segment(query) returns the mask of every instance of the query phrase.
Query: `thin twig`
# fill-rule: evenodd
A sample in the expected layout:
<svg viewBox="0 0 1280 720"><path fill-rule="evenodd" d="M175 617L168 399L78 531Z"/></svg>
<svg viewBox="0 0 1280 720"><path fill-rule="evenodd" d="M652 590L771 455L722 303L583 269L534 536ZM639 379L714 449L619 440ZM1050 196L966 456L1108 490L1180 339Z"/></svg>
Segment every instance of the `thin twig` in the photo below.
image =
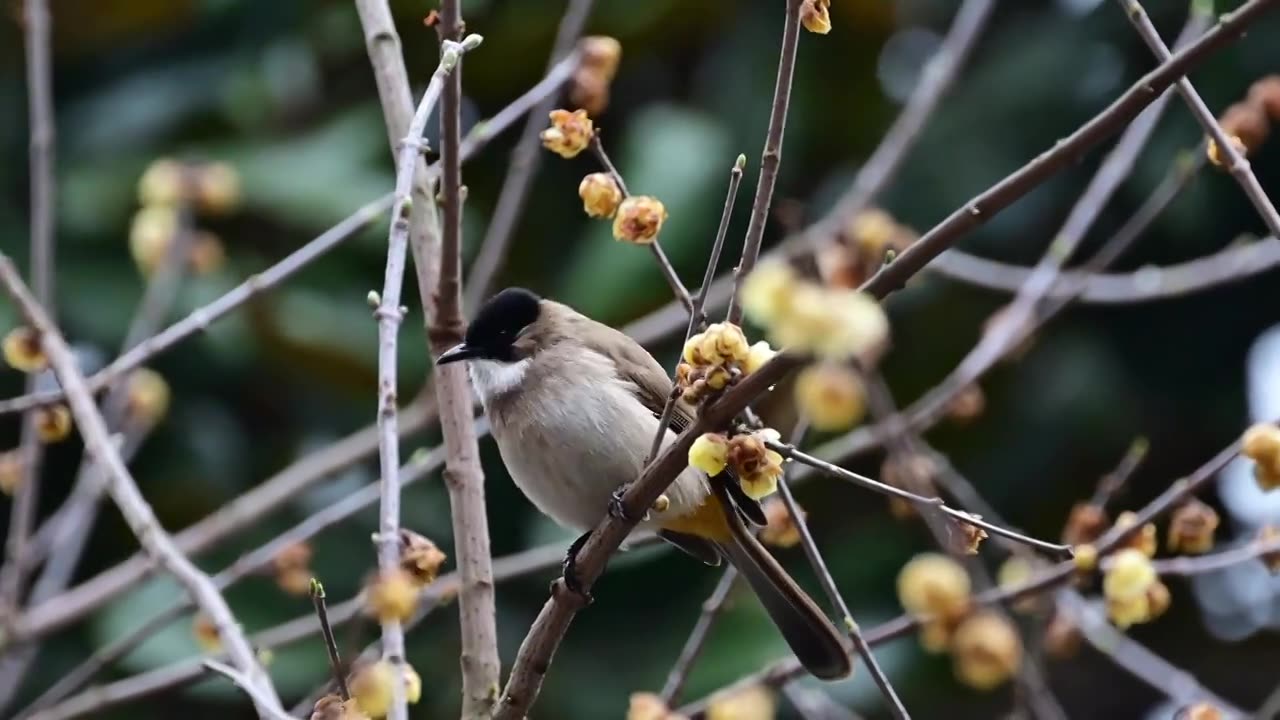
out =
<svg viewBox="0 0 1280 720"><path fill-rule="evenodd" d="M1071 557L1072 551L1070 546L1037 539L1008 528L997 525L946 505L941 498L929 498L875 480L840 467L809 454L800 451L790 445L774 441L766 441L766 446L785 457L837 478L842 479L883 494L897 497L917 505L944 513L960 523L971 525L1057 557Z"/></svg>
<svg viewBox="0 0 1280 720"><path fill-rule="evenodd" d="M786 4L781 47L768 127L761 162L760 172L740 261L734 271L734 284L726 316L727 322L741 325L741 308L737 302L741 286L753 268L759 255L768 218L780 163L799 40L801 0L787 0Z"/></svg>
<svg viewBox="0 0 1280 720"><path fill-rule="evenodd" d="M1149 443L1145 437L1140 437L1132 441L1126 452L1116 467L1102 477L1089 503L1100 508L1105 508L1139 468L1146 457L1149 449Z"/></svg>
<svg viewBox="0 0 1280 720"><path fill-rule="evenodd" d="M893 717L904 720L911 717L875 657L837 586L809 530L803 513L796 502L784 474L778 483L778 492L800 535L802 546L829 600L836 609L855 648L885 700Z"/></svg>
<svg viewBox="0 0 1280 720"><path fill-rule="evenodd" d="M656 261L667 283L678 301L690 315L700 315L695 309L695 303L662 248L659 239L654 239L648 246ZM599 130L596 130L591 138L590 147L600 163L617 184L624 198L632 196L620 172L615 167L604 148ZM699 321L705 323L705 315Z"/></svg>
<svg viewBox="0 0 1280 720"><path fill-rule="evenodd" d="M1272 235L1280 237L1280 216L1252 171L1248 161L1231 140L1187 77L1180 77L1174 86L1199 123L1213 140L1226 168L1241 187ZM1161 63L1168 63L1173 55L1160 36L1139 0L1117 0L1121 8L1134 26L1145 43Z"/></svg>
<svg viewBox="0 0 1280 720"><path fill-rule="evenodd" d="M1234 548L1196 557L1186 556L1155 560L1152 564L1160 576L1193 576L1217 571L1272 554L1280 553L1280 540L1273 539L1265 541L1252 540ZM1104 568L1108 565L1104 561Z"/></svg>
<svg viewBox="0 0 1280 720"><path fill-rule="evenodd" d="M507 256L512 236L522 213L529 189L542 159L539 135L555 102L555 95L549 93L538 102L530 112L524 128L513 150L501 189L478 253L472 265L466 284L465 306L474 308L487 296ZM552 64L569 54L582 31L591 12L595 0L570 0L558 27L551 55Z"/></svg>
<svg viewBox="0 0 1280 720"><path fill-rule="evenodd" d="M684 341L687 342L696 328L705 326L706 315L703 311L707 291L719 262L746 161L745 155L740 154L730 171L730 179L720 221L704 273L702 284L695 298L689 314ZM644 463L646 466L656 456L666 435L679 395L673 387L660 416L658 428Z"/></svg>
<svg viewBox="0 0 1280 720"><path fill-rule="evenodd" d="M61 384L67 391L72 413L89 452L103 468L108 491L139 541L152 557L182 584L212 621L235 663L268 702L260 706L261 713L281 709L269 678L234 618L226 602L208 577L183 555L160 525L120 457L69 348L50 319L26 289L13 263L7 256L0 254L0 278L30 324L40 333L42 345Z"/></svg>
<svg viewBox="0 0 1280 720"><path fill-rule="evenodd" d="M983 223L1075 160L1080 154L1114 134L1132 120L1147 106L1159 98L1164 90L1212 53L1234 41L1280 0L1249 0L1233 12L1222 15L1216 27L1140 79L1107 108L1068 137L1056 142L1054 146L967 203L925 234L867 281L861 289L880 298L900 288L932 259L945 250L966 232Z"/></svg>
<svg viewBox="0 0 1280 720"><path fill-rule="evenodd" d="M393 572L399 565L400 488L398 480L399 446L397 425L398 393L398 332L405 311L401 308L401 293L409 247L414 173L421 156L419 147L430 115L446 86L446 79L458 66L464 46L447 40L442 46L441 58L397 152L395 195L390 225L384 282L376 315L378 323L378 387L377 394L380 468L382 476L378 549L378 566L382 572ZM398 669L404 662L404 636L400 621L393 618L382 620L383 657L396 668L389 719L405 720L407 716L403 675Z"/></svg>
<svg viewBox="0 0 1280 720"><path fill-rule="evenodd" d="M521 117L533 112L532 118L536 128L541 129L545 123L547 112L539 114L531 109L553 101L557 92L572 75L581 60L577 52L573 52L552 63L543 79L491 117L475 124L461 141L460 155L464 161L483 149L499 134Z"/></svg>
<svg viewBox="0 0 1280 720"><path fill-rule="evenodd" d="M725 569L710 596L703 602L701 612L674 665L668 675L660 695L665 705L670 706L678 700L687 679L709 636L711 629L720 613L723 609L738 577L736 569L730 564Z"/></svg>
<svg viewBox="0 0 1280 720"><path fill-rule="evenodd" d="M434 381L440 413L440 426L446 453L445 484L448 493L458 566L462 581L458 598L461 642L462 720L489 718L500 680L500 659L497 646L496 606L484 482L472 412L472 396L465 366L459 364L435 368ZM418 275L427 324L426 335L434 357L462 341L465 327L462 311L462 219L465 189L462 183L460 140L462 94L460 71L447 82L440 119L442 179L441 194L442 221L439 248L439 279L432 302L428 302L426 276ZM444 44L460 40L463 27L460 0L443 0L437 29ZM471 42L475 35L461 42Z"/></svg>
<svg viewBox="0 0 1280 720"><path fill-rule="evenodd" d="M310 592L333 674L335 683L343 700L350 699L350 692L347 685L336 641L327 614L325 591L322 584L316 579L312 578L310 584Z"/></svg>

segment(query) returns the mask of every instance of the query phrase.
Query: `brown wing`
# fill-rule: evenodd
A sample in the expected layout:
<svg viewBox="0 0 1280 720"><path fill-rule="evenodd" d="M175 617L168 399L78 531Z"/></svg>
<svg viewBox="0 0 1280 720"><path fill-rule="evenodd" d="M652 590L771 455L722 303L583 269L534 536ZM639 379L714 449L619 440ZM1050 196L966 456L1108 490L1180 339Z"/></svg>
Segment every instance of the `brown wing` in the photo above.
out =
<svg viewBox="0 0 1280 720"><path fill-rule="evenodd" d="M579 315L582 323L589 323L593 327L585 328L580 337L592 338L588 345L598 352L614 360L624 378L636 387L636 396L656 417L660 418L672 388L672 382L668 374L651 354L628 336L612 328ZM747 522L757 525L767 525L766 517L759 503L745 494L739 483L733 480L732 472L727 470L716 478L722 480L734 502L734 506ZM677 401L669 426L675 433L681 433L691 424L695 413L695 408L682 400Z"/></svg>

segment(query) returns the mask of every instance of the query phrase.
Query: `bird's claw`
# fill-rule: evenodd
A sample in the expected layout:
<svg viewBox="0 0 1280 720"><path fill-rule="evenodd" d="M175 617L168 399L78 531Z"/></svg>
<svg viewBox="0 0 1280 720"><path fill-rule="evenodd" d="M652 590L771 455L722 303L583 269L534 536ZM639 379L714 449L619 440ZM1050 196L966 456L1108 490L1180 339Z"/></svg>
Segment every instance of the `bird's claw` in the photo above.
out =
<svg viewBox="0 0 1280 720"><path fill-rule="evenodd" d="M612 494L608 510L610 516L631 524L637 524L649 519L649 514L647 510L641 518L634 518L628 513L624 503L624 495L632 484L628 483L618 487Z"/></svg>
<svg viewBox="0 0 1280 720"><path fill-rule="evenodd" d="M587 532L575 539L566 552L562 565L562 574L563 584L566 589L582 598L585 604L590 605L594 599L590 592L584 588L577 571L576 562L578 553L585 544L592 532ZM555 588L553 582L553 593Z"/></svg>

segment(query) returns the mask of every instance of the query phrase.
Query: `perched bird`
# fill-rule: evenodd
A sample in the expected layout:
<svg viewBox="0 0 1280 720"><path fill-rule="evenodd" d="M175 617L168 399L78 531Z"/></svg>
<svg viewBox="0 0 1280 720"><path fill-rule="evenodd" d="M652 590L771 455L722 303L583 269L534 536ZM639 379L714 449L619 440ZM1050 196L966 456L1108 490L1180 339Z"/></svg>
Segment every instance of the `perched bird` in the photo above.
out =
<svg viewBox="0 0 1280 720"><path fill-rule="evenodd" d="M568 307L519 288L507 288L484 303L467 329L464 342L440 355L437 365L468 360L471 379L490 421L491 431L512 479L538 509L562 525L586 534L611 510L616 512L618 491L640 476L673 384L661 365L633 339ZM654 508L638 525L708 564L719 565L723 557L743 575L803 666L818 679L838 679L851 673L851 662L838 633L826 616L747 529L742 517L763 525L763 512L727 473L713 478L694 468L686 468L665 492L669 502L661 512ZM695 410L681 401L663 440L668 444L691 422ZM566 581L575 584L572 561L584 534L566 556Z"/></svg>

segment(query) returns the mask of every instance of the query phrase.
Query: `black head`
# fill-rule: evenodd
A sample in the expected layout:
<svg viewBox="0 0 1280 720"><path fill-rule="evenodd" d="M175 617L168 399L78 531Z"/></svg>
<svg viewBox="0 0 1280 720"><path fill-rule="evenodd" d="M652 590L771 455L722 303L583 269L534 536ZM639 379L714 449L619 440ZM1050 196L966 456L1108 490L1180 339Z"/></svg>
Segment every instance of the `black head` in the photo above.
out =
<svg viewBox="0 0 1280 720"><path fill-rule="evenodd" d="M514 363L518 358L513 345L522 331L538 319L541 307L541 299L535 294L523 288L507 288L492 297L484 303L467 329L464 342L442 354L437 360L437 365L468 359L487 359Z"/></svg>

